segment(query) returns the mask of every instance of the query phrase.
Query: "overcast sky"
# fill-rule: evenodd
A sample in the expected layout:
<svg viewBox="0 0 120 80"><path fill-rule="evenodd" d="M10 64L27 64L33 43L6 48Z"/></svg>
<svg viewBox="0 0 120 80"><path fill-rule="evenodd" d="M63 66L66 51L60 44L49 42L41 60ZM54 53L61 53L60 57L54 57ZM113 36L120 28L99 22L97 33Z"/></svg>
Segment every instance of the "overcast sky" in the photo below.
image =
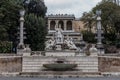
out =
<svg viewBox="0 0 120 80"><path fill-rule="evenodd" d="M45 3L48 9L47 12L47 14L73 14L77 17L81 17L82 13L85 12L89 12L97 3L98 5L98 2L102 1L100 0L45 0Z"/></svg>

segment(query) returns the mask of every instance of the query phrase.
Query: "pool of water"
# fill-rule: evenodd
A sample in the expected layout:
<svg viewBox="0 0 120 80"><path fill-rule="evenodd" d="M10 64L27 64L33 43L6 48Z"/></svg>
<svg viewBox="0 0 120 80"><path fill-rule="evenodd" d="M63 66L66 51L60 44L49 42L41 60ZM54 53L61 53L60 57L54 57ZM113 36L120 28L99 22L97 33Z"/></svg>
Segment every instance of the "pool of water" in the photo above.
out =
<svg viewBox="0 0 120 80"><path fill-rule="evenodd" d="M120 80L120 77L102 77L94 78L90 77L80 78L39 78L35 77L37 78L33 77L35 78L27 77L0 77L0 80Z"/></svg>

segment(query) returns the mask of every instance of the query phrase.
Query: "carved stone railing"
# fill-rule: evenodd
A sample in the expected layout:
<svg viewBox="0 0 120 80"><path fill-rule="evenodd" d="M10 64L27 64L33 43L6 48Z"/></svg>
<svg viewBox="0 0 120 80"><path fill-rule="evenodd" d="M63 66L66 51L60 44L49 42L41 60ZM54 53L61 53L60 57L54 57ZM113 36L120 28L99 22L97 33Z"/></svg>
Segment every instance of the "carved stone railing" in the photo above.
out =
<svg viewBox="0 0 120 80"><path fill-rule="evenodd" d="M45 56L45 51L33 51L32 50L31 55L36 55Z"/></svg>

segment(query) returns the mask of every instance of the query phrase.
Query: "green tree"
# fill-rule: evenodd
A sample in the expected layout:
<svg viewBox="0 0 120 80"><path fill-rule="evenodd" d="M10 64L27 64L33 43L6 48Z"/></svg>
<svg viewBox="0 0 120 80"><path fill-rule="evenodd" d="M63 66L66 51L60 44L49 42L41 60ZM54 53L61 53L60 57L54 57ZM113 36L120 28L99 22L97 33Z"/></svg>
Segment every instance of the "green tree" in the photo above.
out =
<svg viewBox="0 0 120 80"><path fill-rule="evenodd" d="M43 50L44 46L45 46L44 44L46 33L46 32L47 31L43 32L44 30L40 27L43 27L43 25L45 30L45 23L44 17L47 9L44 3L40 0L30 0L31 1L30 2L26 4L25 1L29 1L29 0L1 0L0 3L0 33L1 31L3 35L4 33L4 35L0 37L1 40L5 39L4 40L6 41L7 40L13 43L14 44L13 47L16 47L17 45L17 29L19 26L19 19L20 15L19 14L19 10L24 8L26 11L25 25L27 34L28 34L27 36L27 40L25 41L29 41L26 43L30 43L31 47L32 45L32 50ZM34 24L31 22L33 21L27 21L27 18L28 18L28 20L30 19L29 18L34 21L35 20ZM34 27L37 28L35 32ZM42 36L41 36L40 32L42 32ZM40 44L35 44L37 43L42 43ZM30 18L31 15L33 17L31 18ZM33 35L35 36L37 37L33 37ZM32 25L29 25L30 23ZM27 23L29 22L29 24ZM7 39L6 38L7 35ZM27 16L28 16L30 16L28 17ZM33 26L34 25L36 26ZM30 26L32 27L29 27Z"/></svg>
<svg viewBox="0 0 120 80"><path fill-rule="evenodd" d="M120 19L119 20L120 16L119 13L120 15L120 6L117 5L111 2L103 2L99 4L95 7L94 7L92 11L93 11L95 14L96 10L101 10L102 12L102 16L101 14L102 20L102 24L104 32L105 33L111 33L112 31L112 33L117 31L115 30L117 30L115 25Z"/></svg>
<svg viewBox="0 0 120 80"><path fill-rule="evenodd" d="M26 34L27 40L26 38L25 43L30 44L31 49L34 50L44 50L45 44L45 40L47 31L44 16L45 18L45 14L47 9L44 3L45 2L43 2L40 0L24 0L23 3L24 6L26 11L25 24L26 30L27 36Z"/></svg>
<svg viewBox="0 0 120 80"><path fill-rule="evenodd" d="M11 42L7 41L0 41L0 53L10 53L11 52L12 44Z"/></svg>
<svg viewBox="0 0 120 80"><path fill-rule="evenodd" d="M103 4L105 2L111 2L116 4L119 5L119 0L102 0Z"/></svg>
<svg viewBox="0 0 120 80"><path fill-rule="evenodd" d="M44 17L46 13L47 9L47 8L44 3L45 2L43 2L40 0L24 0L23 2L24 6L27 11L28 15L30 13L31 14L32 13L38 16L40 16Z"/></svg>
<svg viewBox="0 0 120 80"><path fill-rule="evenodd" d="M41 50L39 51L44 50L45 44L44 45L45 41L46 31L47 33L46 29L47 30L45 26L45 22L43 18L41 17L36 16L38 15L32 14L28 14L27 16L26 14L25 21L26 19L25 25L27 34L27 38L26 43L29 44L30 44L31 49L34 50Z"/></svg>
<svg viewBox="0 0 120 80"><path fill-rule="evenodd" d="M0 37L0 41L5 41L9 39L7 38L8 36L6 29L1 25L0 26L0 34L1 32Z"/></svg>
<svg viewBox="0 0 120 80"><path fill-rule="evenodd" d="M19 25L19 11L21 8L21 6L17 5L15 0L1 0L0 3L0 30L2 33L1 39L0 40L4 41L2 40L12 42L14 44L13 47L16 47L15 43L17 34L17 28Z"/></svg>
<svg viewBox="0 0 120 80"><path fill-rule="evenodd" d="M96 43L95 34L90 31L86 30L85 30L83 31L82 32L83 36L83 40L89 43Z"/></svg>
<svg viewBox="0 0 120 80"><path fill-rule="evenodd" d="M103 41L107 44L113 44L114 45L118 43L120 41L118 40L117 39L119 35L120 37L120 35L117 34L120 33L120 6L119 6L116 4L112 2L107 1L103 1L97 5L92 10L95 14L96 10L101 10L102 12L101 19L102 17L102 26L104 33L105 40Z"/></svg>
<svg viewBox="0 0 120 80"><path fill-rule="evenodd" d="M91 32L92 32L92 29L95 24L95 19L93 18L94 16L95 15L91 12L88 13L87 12L83 13L83 16L81 17L81 21L83 21L85 29L86 27L88 31Z"/></svg>

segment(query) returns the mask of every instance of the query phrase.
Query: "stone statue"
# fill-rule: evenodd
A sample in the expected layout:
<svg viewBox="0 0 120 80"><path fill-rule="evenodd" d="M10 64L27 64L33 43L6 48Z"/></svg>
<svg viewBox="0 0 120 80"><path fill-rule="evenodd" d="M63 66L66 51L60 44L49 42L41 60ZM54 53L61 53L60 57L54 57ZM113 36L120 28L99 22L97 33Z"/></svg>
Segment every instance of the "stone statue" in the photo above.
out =
<svg viewBox="0 0 120 80"><path fill-rule="evenodd" d="M58 28L57 27L55 35L56 43L63 43L64 37L62 31L62 29Z"/></svg>
<svg viewBox="0 0 120 80"><path fill-rule="evenodd" d="M69 49L73 50L77 50L77 48L73 42L72 38L67 38L67 40L65 40L65 42L69 48Z"/></svg>
<svg viewBox="0 0 120 80"><path fill-rule="evenodd" d="M47 41L46 44L46 48L44 49L49 50L55 50L53 49L58 50L62 50L62 49L63 46L61 45L66 44L69 48L71 50L78 50L78 49L74 43L73 42L72 38L69 38L69 35L65 41L64 38L64 37L62 29L58 28L54 29L56 30L55 35L55 37L54 38Z"/></svg>
<svg viewBox="0 0 120 80"><path fill-rule="evenodd" d="M47 41L46 44L46 48L44 49L48 50L52 50L52 47L55 46L55 40L53 39L51 39Z"/></svg>

